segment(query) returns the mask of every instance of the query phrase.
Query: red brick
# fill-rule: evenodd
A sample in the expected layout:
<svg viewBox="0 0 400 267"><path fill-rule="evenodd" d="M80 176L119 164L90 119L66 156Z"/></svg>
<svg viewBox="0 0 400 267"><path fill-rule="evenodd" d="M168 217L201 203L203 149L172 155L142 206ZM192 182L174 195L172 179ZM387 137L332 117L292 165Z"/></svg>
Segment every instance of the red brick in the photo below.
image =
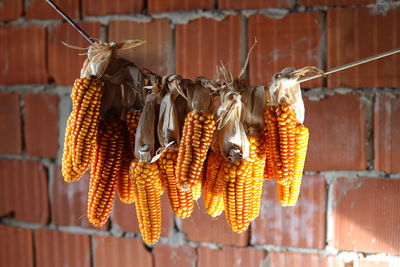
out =
<svg viewBox="0 0 400 267"><path fill-rule="evenodd" d="M248 23L248 36L249 48L253 43L255 37L258 43L251 55L250 60L250 80L252 84L267 84L272 79L272 75L287 67L301 68L305 66L319 66L320 55L319 50L319 44L321 40L321 24L322 18L320 12L305 12L301 13L295 13L289 14L281 19L274 19L260 14L251 16ZM322 78L301 84L306 88L322 86Z"/></svg>
<svg viewBox="0 0 400 267"><path fill-rule="evenodd" d="M52 208L51 206L52 223L56 225L72 225L86 227L89 225L86 215L87 206L87 198L89 183L89 173L85 173L78 182L70 183L64 182L61 172L61 166L56 166L54 172L54 183L52 189Z"/></svg>
<svg viewBox="0 0 400 267"><path fill-rule="evenodd" d="M26 14L25 18L29 20L34 19L48 20L49 19L63 19L46 1L38 0L32 0L26 3L28 3L25 9ZM57 5L70 17L75 19L79 17L79 0L54 0L53 2Z"/></svg>
<svg viewBox="0 0 400 267"><path fill-rule="evenodd" d="M69 266L91 267L91 261L90 238L88 235L73 234L62 232L43 229L39 229L35 231L35 237L36 265L42 267Z"/></svg>
<svg viewBox="0 0 400 267"><path fill-rule="evenodd" d="M232 9L236 10L247 9L253 9L274 8L287 8L291 6L290 2L292 1L288 0L249 0L245 1L239 0L218 0L218 5L219 9Z"/></svg>
<svg viewBox="0 0 400 267"><path fill-rule="evenodd" d="M399 229L400 206L399 204L400 180L395 180L372 178L360 178L354 179L340 178L334 185L334 198L333 207L334 229L334 246L339 249L375 253L385 252L389 254L400 254L400 231L394 229Z"/></svg>
<svg viewBox="0 0 400 267"><path fill-rule="evenodd" d="M12 227L10 226L0 225L0 266L14 267L18 267L22 266L27 267L33 267L34 263L33 248L32 233L30 229L24 229Z"/></svg>
<svg viewBox="0 0 400 267"><path fill-rule="evenodd" d="M334 67L396 48L400 42L400 36L392 33L400 31L400 9L392 9L385 15L372 15L369 8L340 8L338 9L329 9L327 15L327 62L328 68ZM328 88L347 87L357 88L372 87L400 87L400 55L392 55L392 56L333 74L328 77Z"/></svg>
<svg viewBox="0 0 400 267"><path fill-rule="evenodd" d="M203 18L191 21L187 24L176 26L176 72L186 78L193 79L199 76L211 78L215 78L216 66L222 62L231 66L233 73L236 77L239 73L241 66L240 56L241 52L241 37L242 33L241 24L242 18L237 15L235 16L229 16L221 21Z"/></svg>
<svg viewBox="0 0 400 267"><path fill-rule="evenodd" d="M169 67L169 63L172 59L171 52L172 52L171 31L168 19L161 19L159 20L153 20L149 23L138 23L131 21L111 21L109 28L109 40L118 41L134 39L146 40L146 43L140 47L127 50L120 53L122 57L133 62L139 66L147 68L159 74L166 74L170 72Z"/></svg>
<svg viewBox="0 0 400 267"><path fill-rule="evenodd" d="M222 247L221 249L215 250L205 247L200 246L198 249L198 267L214 266L223 267L239 266L254 267L262 266L266 255L266 252L262 250L250 248L244 248Z"/></svg>
<svg viewBox="0 0 400 267"><path fill-rule="evenodd" d="M8 85L13 84L34 84L47 83L48 79L46 67L46 48L45 39L46 33L44 27L33 26L19 27L10 25L6 26L0 26L0 54L0 80L0 84L4 84Z"/></svg>
<svg viewBox="0 0 400 267"><path fill-rule="evenodd" d="M397 266L393 264L393 265L389 262L377 261L369 259L358 259L354 261L353 266L354 267L392 267Z"/></svg>
<svg viewBox="0 0 400 267"><path fill-rule="evenodd" d="M75 79L79 78L82 65L87 56L78 55L84 52L81 50L72 49L62 44L61 42L80 47L88 47L89 43L73 28L68 23L64 23L50 29L47 37L48 47L48 67L50 75L58 85L72 85ZM99 22L82 22L78 24L93 38L99 38L101 25Z"/></svg>
<svg viewBox="0 0 400 267"><path fill-rule="evenodd" d="M20 100L20 96L18 93L4 92L0 92L0 153L5 154L21 154L22 150L22 140L21 123Z"/></svg>
<svg viewBox="0 0 400 267"><path fill-rule="evenodd" d="M166 244L158 244L153 248L154 264L155 267L173 267L177 266L182 267L191 267L195 261L196 257L195 248L188 246L170 246Z"/></svg>
<svg viewBox="0 0 400 267"><path fill-rule="evenodd" d="M305 166L306 170L314 171L331 170L362 170L366 168L366 151L365 146L366 130L363 101L358 94L351 94L343 95L337 94L333 96L328 96L318 101L313 101L304 97L306 113L305 126L309 127L310 136Z"/></svg>
<svg viewBox="0 0 400 267"><path fill-rule="evenodd" d="M374 137L375 168L378 170L390 173L395 173L400 172L400 166L397 161L400 157L400 101L399 94L396 98L383 93L384 94L376 94L375 103Z"/></svg>
<svg viewBox="0 0 400 267"><path fill-rule="evenodd" d="M291 266L296 266L319 267L334 267L341 266L335 255L329 255L329 256L317 254L313 254L293 252L270 252L270 267Z"/></svg>
<svg viewBox="0 0 400 267"><path fill-rule="evenodd" d="M117 224L124 232L127 232L139 234L140 232L136 214L135 204L126 204L121 202L116 195L115 205L113 211L113 224ZM174 227L174 223L173 214L168 201L166 194L161 195L162 220L162 227L161 236L166 237L170 236Z"/></svg>
<svg viewBox="0 0 400 267"><path fill-rule="evenodd" d="M165 12L178 11L198 9L212 9L214 6L214 0L201 0L197 1L189 0L178 0L180 1L172 0L149 0L148 5L149 13L156 13Z"/></svg>
<svg viewBox="0 0 400 267"><path fill-rule="evenodd" d="M374 0L298 0L297 4L303 6L339 6L352 5L356 5L371 4L377 2Z"/></svg>
<svg viewBox="0 0 400 267"><path fill-rule="evenodd" d="M143 10L144 4L144 0L133 0L129 1L123 0L116 0L112 1L106 0L82 0L82 10L83 16L100 16L112 14L128 14L139 13Z"/></svg>
<svg viewBox="0 0 400 267"><path fill-rule="evenodd" d="M152 257L150 253L146 249L144 245L140 239L133 239L121 238L105 236L94 236L93 241L93 246L95 266L98 267L121 266L144 267L152 267Z"/></svg>
<svg viewBox="0 0 400 267"><path fill-rule="evenodd" d="M47 177L44 165L40 162L15 160L0 159L0 216L8 215L12 215L15 220L41 224L45 224L48 222L49 214L48 199Z"/></svg>
<svg viewBox="0 0 400 267"><path fill-rule="evenodd" d="M9 21L18 19L23 13L23 0L3 0L2 2L1 0L0 11L0 21Z"/></svg>
<svg viewBox="0 0 400 267"><path fill-rule="evenodd" d="M280 246L284 246L323 249L325 247L326 219L326 185L324 177L318 176L311 176L305 175L302 182L301 189L298 201L295 207L281 207L278 196L275 182L269 181L265 181L263 191L262 204L259 217L252 223L251 234L251 242L254 244L270 244Z"/></svg>
<svg viewBox="0 0 400 267"><path fill-rule="evenodd" d="M58 105L59 97L56 95L27 93L25 96L25 139L26 153L31 156L52 157L57 157L58 147Z"/></svg>
<svg viewBox="0 0 400 267"><path fill-rule="evenodd" d="M240 246L245 246L248 244L249 236L249 231L246 231L239 234L236 233L231 230L226 220L224 213L220 216L214 218L207 214L204 205L204 200L202 196L194 206L194 210L192 216L182 221L182 230L186 233L189 240L199 242L210 242L214 243L231 245Z"/></svg>

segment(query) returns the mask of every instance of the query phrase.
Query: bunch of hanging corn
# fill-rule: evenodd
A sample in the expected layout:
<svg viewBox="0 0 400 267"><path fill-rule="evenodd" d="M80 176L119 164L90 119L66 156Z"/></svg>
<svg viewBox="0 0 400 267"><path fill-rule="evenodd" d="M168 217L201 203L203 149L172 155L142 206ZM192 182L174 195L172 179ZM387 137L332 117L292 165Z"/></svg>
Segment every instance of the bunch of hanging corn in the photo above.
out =
<svg viewBox="0 0 400 267"><path fill-rule="evenodd" d="M213 99L211 95L210 89L205 86L206 80L197 79L193 86L187 88L188 103L191 110L186 117L183 129L182 136L179 146L177 161L175 168L175 174L179 184L177 184L185 190L192 189L197 183L201 182L202 173L208 150L210 147L216 124L213 113L211 113Z"/></svg>
<svg viewBox="0 0 400 267"><path fill-rule="evenodd" d="M264 116L265 122L265 138L266 142L265 147L267 159L264 171L265 180L275 178L277 182L279 200L282 206L294 206L298 198L308 143L308 129L302 123L304 116L304 107L301 98L301 90L296 77L292 78L281 77L277 79L275 74L273 82L269 89L269 93L272 97L270 103L266 107Z"/></svg>

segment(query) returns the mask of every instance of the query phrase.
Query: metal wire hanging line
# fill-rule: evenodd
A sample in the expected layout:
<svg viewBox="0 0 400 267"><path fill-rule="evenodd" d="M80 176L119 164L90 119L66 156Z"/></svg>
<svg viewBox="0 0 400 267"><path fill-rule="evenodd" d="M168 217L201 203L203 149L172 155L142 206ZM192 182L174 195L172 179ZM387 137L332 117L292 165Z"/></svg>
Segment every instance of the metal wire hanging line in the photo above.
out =
<svg viewBox="0 0 400 267"><path fill-rule="evenodd" d="M328 75L337 72L350 68L372 61L385 57L398 53L400 53L400 47L395 49L391 50L381 53L362 59L332 68L324 72L324 74L316 74L304 77L298 80L299 83L304 82ZM93 39L87 34L66 14L51 0L46 0L48 4L54 8L64 19L68 22L87 40L93 45L95 43Z"/></svg>

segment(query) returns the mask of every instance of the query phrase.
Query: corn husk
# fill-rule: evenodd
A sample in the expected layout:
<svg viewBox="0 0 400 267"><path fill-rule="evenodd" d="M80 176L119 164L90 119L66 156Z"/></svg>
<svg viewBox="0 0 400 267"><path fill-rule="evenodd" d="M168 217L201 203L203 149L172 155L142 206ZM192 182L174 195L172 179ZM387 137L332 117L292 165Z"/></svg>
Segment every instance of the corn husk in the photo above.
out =
<svg viewBox="0 0 400 267"><path fill-rule="evenodd" d="M296 71L294 68L284 68L281 72L274 75L270 86L269 87L269 92L270 98L269 105L276 105L284 103L291 105L296 113L296 118L299 123L304 123L305 111L304 104L302 98L300 84L298 81L300 77L304 75L308 72L312 72L316 73L323 74L323 71L315 67L305 67Z"/></svg>
<svg viewBox="0 0 400 267"><path fill-rule="evenodd" d="M264 120L265 95L265 90L264 86L259 86L255 87L250 87L246 96L245 101L245 107L244 124L247 134L254 135L263 131L265 123Z"/></svg>
<svg viewBox="0 0 400 267"><path fill-rule="evenodd" d="M213 99L211 86L212 82L206 78L202 77L198 77L195 81L193 85L187 85L186 90L187 100L190 111L199 112L212 112L213 106Z"/></svg>
<svg viewBox="0 0 400 267"><path fill-rule="evenodd" d="M155 78L152 82L151 91L147 96L146 95L144 108L139 120L135 142L135 146L134 155L136 159L140 161L151 162L156 150L156 141L155 139L156 123L158 120L158 113L157 111L161 96L160 93L159 80Z"/></svg>

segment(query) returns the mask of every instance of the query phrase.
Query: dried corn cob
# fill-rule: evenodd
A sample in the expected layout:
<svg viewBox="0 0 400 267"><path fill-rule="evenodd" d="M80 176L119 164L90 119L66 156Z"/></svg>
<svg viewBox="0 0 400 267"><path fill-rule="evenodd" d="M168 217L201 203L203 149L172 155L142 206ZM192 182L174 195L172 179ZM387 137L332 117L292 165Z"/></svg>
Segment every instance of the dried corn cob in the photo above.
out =
<svg viewBox="0 0 400 267"><path fill-rule="evenodd" d="M177 162L175 169L176 173L176 177L179 182L179 186L186 188L184 189L192 188L201 177L202 170L207 154L207 152L211 144L213 133L216 127L216 125L213 114L206 112L201 113L191 111L186 117L181 140L179 147Z"/></svg>
<svg viewBox="0 0 400 267"><path fill-rule="evenodd" d="M194 207L193 202L192 192L190 189L185 191L180 188L178 188L175 175L174 168L176 161L178 153L177 149L173 149L167 148L161 156L157 162L159 167L161 178L166 189L171 207L177 217L182 218L186 218L190 216L192 212Z"/></svg>
<svg viewBox="0 0 400 267"><path fill-rule="evenodd" d="M252 172L251 176L252 182L252 194L251 192L252 200L252 207L251 211L250 220L254 220L259 214L261 203L261 199L263 184L263 174L265 163L266 156L264 149L264 141L263 134L262 133L251 136L247 136L250 143L250 157Z"/></svg>
<svg viewBox="0 0 400 267"><path fill-rule="evenodd" d="M206 178L204 188L204 196L205 206L207 213L213 217L219 216L224 209L224 197L223 199L224 179L222 165L223 161L223 157L211 151L208 157L206 171Z"/></svg>
<svg viewBox="0 0 400 267"><path fill-rule="evenodd" d="M121 120L111 120L107 121L102 121L100 124L95 145L94 152L92 156L91 165L90 181L88 197L88 218L91 223L96 226L101 226L106 223L110 215L115 195L115 191L122 161L122 155L124 148L124 140L123 135L124 125Z"/></svg>
<svg viewBox="0 0 400 267"><path fill-rule="evenodd" d="M192 190L192 192L193 200L197 201L201 196L204 185L205 179L205 169L204 165L206 164L203 164L202 169L202 171L199 179L195 184L191 190Z"/></svg>
<svg viewBox="0 0 400 267"><path fill-rule="evenodd" d="M126 124L128 129L129 141L129 150L132 156L133 155L134 155L135 144L136 132L141 114L141 111L132 111L128 109L126 113Z"/></svg>
<svg viewBox="0 0 400 267"><path fill-rule="evenodd" d="M71 133L71 130L73 122L73 116L70 116L67 121L65 137L64 142L64 148L62 162L62 173L65 182L70 182L79 180L82 174L83 173L77 172L73 170L72 159L72 154L70 146L70 141L69 141Z"/></svg>
<svg viewBox="0 0 400 267"><path fill-rule="evenodd" d="M143 240L148 244L153 244L157 242L161 233L161 202L160 198L161 184L157 163L139 162L135 159L131 162L130 169L130 176L132 180L136 185L138 194L137 200L135 202L138 221Z"/></svg>
<svg viewBox="0 0 400 267"><path fill-rule="evenodd" d="M265 110L265 116L264 114L265 122L265 142L266 162L264 170L264 179L271 180L275 177L278 181L282 179L282 174L281 170L282 164L280 159L279 138L279 131L277 117L276 119L275 107L267 106Z"/></svg>
<svg viewBox="0 0 400 267"><path fill-rule="evenodd" d="M137 186L131 181L131 180L129 176L129 170L131 159L131 157L129 157L128 153L124 153L122 157L122 163L119 176L118 175L117 186L117 190L119 198L121 201L128 204L134 202L137 197L138 196L134 193L137 191L135 187Z"/></svg>
<svg viewBox="0 0 400 267"><path fill-rule="evenodd" d="M282 206L293 206L296 204L300 190L301 182L305 160L308 142L309 133L307 128L301 124L296 125L296 140L294 176L290 184L290 185L278 185L278 195Z"/></svg>
<svg viewBox="0 0 400 267"><path fill-rule="evenodd" d="M296 116L295 112L290 105L282 104L277 106L276 112L279 128L279 141L280 157L282 164L282 177L278 179L276 176L276 178L278 183L285 185L289 185L293 178L294 170L295 152L296 140L295 142L296 134Z"/></svg>
<svg viewBox="0 0 400 267"><path fill-rule="evenodd" d="M79 173L83 173L89 168L92 149L98 129L98 125L100 117L100 106L103 93L102 81L91 78L80 78L75 80L74 87L71 96L73 100L73 110L71 115L74 119L69 122L73 122L69 136L70 153L72 153L72 164L75 171Z"/></svg>
<svg viewBox="0 0 400 267"><path fill-rule="evenodd" d="M233 231L239 233L245 231L248 227L250 223L250 219L252 208L252 181L251 177L252 171L250 160L245 159L233 163L225 159L223 164L225 180L227 181L224 196L224 206L228 223Z"/></svg>

